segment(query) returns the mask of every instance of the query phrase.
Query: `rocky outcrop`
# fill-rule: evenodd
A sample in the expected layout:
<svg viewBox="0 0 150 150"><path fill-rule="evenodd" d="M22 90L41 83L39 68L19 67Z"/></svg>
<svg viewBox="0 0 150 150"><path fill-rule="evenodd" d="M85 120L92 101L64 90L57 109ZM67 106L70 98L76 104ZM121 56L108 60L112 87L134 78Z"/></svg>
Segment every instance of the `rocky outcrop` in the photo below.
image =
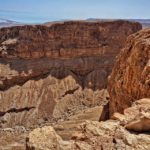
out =
<svg viewBox="0 0 150 150"><path fill-rule="evenodd" d="M119 112L123 113L123 110L131 106L133 102L139 99L144 98L150 98L150 30L146 29L139 32L128 37L127 43L125 47L121 52L117 59L117 61L114 67L111 75L109 78L109 83L108 90L111 98L110 103L110 115L111 115L115 112Z"/></svg>
<svg viewBox="0 0 150 150"><path fill-rule="evenodd" d="M71 142L63 141L61 137L58 135L57 134L54 129L50 126L47 127L39 128L38 128L34 130L30 133L29 134L28 138L27 139L27 146L26 150L40 150L38 149L43 150L71 150L73 148Z"/></svg>
<svg viewBox="0 0 150 150"><path fill-rule="evenodd" d="M60 24L54 24L49 27L37 25L33 26L23 26L0 29L0 107L0 123L1 127L9 127L17 125L22 125L29 127L34 124L38 125L44 122L67 118L74 112L89 107L93 107L97 105L105 105L109 98L107 92L101 89L106 88L107 82L107 78L110 73L114 63L114 59L124 45L127 36L141 29L141 25L137 23L133 23L126 21L113 21L111 22L67 22Z"/></svg>
<svg viewBox="0 0 150 150"><path fill-rule="evenodd" d="M137 101L132 104L132 107L130 107L124 110L124 115L118 113L114 113L112 117L112 119L115 119L120 121L121 125L124 125L126 129L134 131L143 132L147 132L145 131L149 132L150 130L150 100L149 98L145 99L147 98L143 99Z"/></svg>
<svg viewBox="0 0 150 150"><path fill-rule="evenodd" d="M149 150L150 146L150 135L142 134L134 134L129 132L119 125L119 122L117 122L109 120L105 122L87 121L80 125L81 130L82 131L77 133L72 136L72 140L66 141L62 140L51 127L45 127L36 129L32 131L29 135L27 142L27 150L32 150L32 149L36 150L40 149L41 150L47 150L52 149L59 150L72 150L70 149L77 150L96 150L94 149L100 150L104 150L102 149L109 150L114 149L121 150L125 149L140 150Z"/></svg>
<svg viewBox="0 0 150 150"><path fill-rule="evenodd" d="M85 120L99 121L100 116L102 115L103 107L104 106L95 106L97 107L87 108L80 111L78 111L74 114L67 118L67 120L58 122L56 123L51 124L47 124L45 125L49 125L53 126L58 135L60 135L63 139L64 140L70 140L72 136L78 132L81 132L81 129L77 126L80 126L80 124L85 122Z"/></svg>

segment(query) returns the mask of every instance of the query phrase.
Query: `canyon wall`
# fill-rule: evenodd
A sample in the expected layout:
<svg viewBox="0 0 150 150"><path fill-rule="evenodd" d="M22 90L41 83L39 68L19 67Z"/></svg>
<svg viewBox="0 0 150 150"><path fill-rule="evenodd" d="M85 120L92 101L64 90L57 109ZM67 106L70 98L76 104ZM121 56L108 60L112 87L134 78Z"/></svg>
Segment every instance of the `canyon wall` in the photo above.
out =
<svg viewBox="0 0 150 150"><path fill-rule="evenodd" d="M120 54L117 58L117 60L112 72L111 76L109 78L108 90L111 98L110 103L110 115L111 115L115 112L119 112L123 113L123 110L128 107L132 105L133 102L142 98L150 98L150 32L149 28L144 30L140 31L132 35L128 38L126 46L122 50Z"/></svg>
<svg viewBox="0 0 150 150"><path fill-rule="evenodd" d="M35 124L39 124L49 120L52 121L59 119L65 118L77 111L86 107L92 107L98 105L104 105L108 100L108 95L106 90L102 90L107 86L107 77L111 72L116 56L125 44L127 36L136 32L142 28L140 24L126 21L94 22L75 22L72 21L68 22L53 24L49 27L37 25L33 26L23 26L0 29L0 127L9 127L17 125L23 125L29 127Z"/></svg>

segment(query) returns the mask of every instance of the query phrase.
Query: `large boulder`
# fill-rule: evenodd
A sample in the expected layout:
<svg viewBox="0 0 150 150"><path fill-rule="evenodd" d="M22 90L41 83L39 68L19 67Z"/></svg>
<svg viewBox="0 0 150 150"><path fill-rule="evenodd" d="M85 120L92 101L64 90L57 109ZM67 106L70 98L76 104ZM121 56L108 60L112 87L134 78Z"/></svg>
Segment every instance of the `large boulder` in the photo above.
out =
<svg viewBox="0 0 150 150"><path fill-rule="evenodd" d="M110 117L114 112L118 112L123 113L124 109L125 109L131 106L133 102L142 98L150 98L150 29L146 29L141 31L130 36L129 37L126 44L125 48L123 49L122 50L120 54L117 58L117 60L112 72L109 78L108 89L111 98L110 103Z"/></svg>

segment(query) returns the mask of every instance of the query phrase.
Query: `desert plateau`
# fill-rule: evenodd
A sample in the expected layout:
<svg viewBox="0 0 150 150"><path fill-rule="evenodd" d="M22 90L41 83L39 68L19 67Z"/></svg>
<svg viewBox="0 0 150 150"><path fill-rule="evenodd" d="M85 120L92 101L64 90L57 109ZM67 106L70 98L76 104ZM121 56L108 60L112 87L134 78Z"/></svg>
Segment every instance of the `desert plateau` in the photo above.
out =
<svg viewBox="0 0 150 150"><path fill-rule="evenodd" d="M115 14L114 9L114 14L109 13L111 9L101 5L97 0L84 2L85 5L77 0L77 2L62 0L62 2L45 2L31 0L30 5L26 2L14 0L14 3L5 1L7 2L0 2L3 7L7 6L11 10L5 10L0 8L0 106L0 150L150 150L150 27L150 19L133 19L140 16L134 6L134 11L128 11L129 15L135 14L134 18L125 18L123 15L124 6L130 7L130 2L125 4L121 3L115 6L110 2L112 8L120 7L123 9L117 9L117 16L122 19L115 18L97 19L99 17L93 13L93 18L88 17L87 9L92 7L103 14L103 11L99 8L105 8L110 16ZM56 11L58 16L64 13L63 5L69 13L65 14L73 18L76 12L81 11L80 15L81 19L50 20L49 18L43 20L47 11L52 17L53 6L59 6L59 10ZM142 4L147 8L149 3L145 0ZM82 19L83 14L87 14L87 19ZM20 6L26 7L26 11L21 10ZM143 9L139 2L136 7ZM35 9L31 12L30 7ZM37 13L39 16L32 16ZM35 21L37 18L42 20ZM143 16L145 15L143 10ZM40 16L43 13L43 17Z"/></svg>

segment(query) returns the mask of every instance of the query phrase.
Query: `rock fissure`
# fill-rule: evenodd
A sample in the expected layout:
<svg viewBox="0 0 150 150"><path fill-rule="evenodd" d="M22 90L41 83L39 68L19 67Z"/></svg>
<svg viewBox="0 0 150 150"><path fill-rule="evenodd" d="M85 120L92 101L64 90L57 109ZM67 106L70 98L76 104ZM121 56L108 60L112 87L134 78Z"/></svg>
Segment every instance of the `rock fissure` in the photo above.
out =
<svg viewBox="0 0 150 150"><path fill-rule="evenodd" d="M62 96L63 97L67 96L65 95L75 94L73 93L79 89L79 87L76 88L71 90L66 91Z"/></svg>
<svg viewBox="0 0 150 150"><path fill-rule="evenodd" d="M31 110L31 109L35 109L37 107L26 107L24 108L12 108L4 112L1 112L0 110L0 117L1 117L8 113L18 113L27 111L27 112Z"/></svg>

